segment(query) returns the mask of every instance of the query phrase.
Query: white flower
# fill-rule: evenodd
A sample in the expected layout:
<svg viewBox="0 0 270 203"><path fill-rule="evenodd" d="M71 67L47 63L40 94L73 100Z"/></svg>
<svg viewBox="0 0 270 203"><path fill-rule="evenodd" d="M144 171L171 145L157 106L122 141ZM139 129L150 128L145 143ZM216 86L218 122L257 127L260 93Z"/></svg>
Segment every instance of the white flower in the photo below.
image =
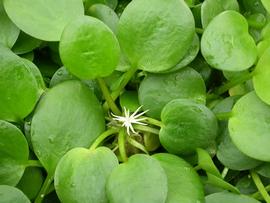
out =
<svg viewBox="0 0 270 203"><path fill-rule="evenodd" d="M124 107L124 116L118 116L111 113L114 118L112 119L119 122L123 124L121 125L124 126L126 128L128 136L129 134L130 136L130 130L133 133L137 134L134 129L132 125L133 124L147 125L146 123L140 122L147 119L148 118L138 118L147 112L149 111L147 110L142 112L138 114L137 114L142 107L141 105L135 112L130 115L130 111L128 110Z"/></svg>

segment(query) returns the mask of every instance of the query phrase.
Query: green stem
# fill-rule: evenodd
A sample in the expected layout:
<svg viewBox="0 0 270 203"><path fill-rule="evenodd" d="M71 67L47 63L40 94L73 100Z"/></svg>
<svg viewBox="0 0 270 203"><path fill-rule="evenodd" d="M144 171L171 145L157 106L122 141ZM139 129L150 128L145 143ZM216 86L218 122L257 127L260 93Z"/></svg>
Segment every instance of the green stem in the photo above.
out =
<svg viewBox="0 0 270 203"><path fill-rule="evenodd" d="M128 161L128 157L127 156L125 147L126 133L124 128L122 128L119 133L118 139L118 143L120 155L122 159L123 162L127 162Z"/></svg>
<svg viewBox="0 0 270 203"><path fill-rule="evenodd" d="M38 194L34 202L35 203L42 203L42 202L44 198L47 193L47 191L53 180L53 177L55 176L51 175L48 174Z"/></svg>
<svg viewBox="0 0 270 203"><path fill-rule="evenodd" d="M227 175L229 170L229 168L225 167L224 168L221 175L224 180Z"/></svg>
<svg viewBox="0 0 270 203"><path fill-rule="evenodd" d="M43 167L39 160L28 160L26 164L26 167Z"/></svg>
<svg viewBox="0 0 270 203"><path fill-rule="evenodd" d="M138 142L134 139L133 139L128 136L127 137L127 141L133 146L139 149L144 152L144 153L149 154L145 147L145 146Z"/></svg>
<svg viewBox="0 0 270 203"><path fill-rule="evenodd" d="M215 114L218 120L228 120L231 116L232 118L232 112L219 112L221 113L217 113Z"/></svg>
<svg viewBox="0 0 270 203"><path fill-rule="evenodd" d="M154 128L148 127L150 126L137 125L133 125L134 129L146 132L149 132L154 134L159 135L159 130Z"/></svg>
<svg viewBox="0 0 270 203"><path fill-rule="evenodd" d="M118 108L114 102L114 100L113 100L111 95L107 87L105 82L102 78L98 78L97 80L107 103L108 103L109 107L112 111L113 113L117 115L121 115L121 111Z"/></svg>
<svg viewBox="0 0 270 203"><path fill-rule="evenodd" d="M262 200L262 197L260 192L258 191L256 192L252 194L251 193L251 197L257 199ZM270 185L267 185L265 188L265 189L268 193L270 190Z"/></svg>
<svg viewBox="0 0 270 203"><path fill-rule="evenodd" d="M214 90L214 94L220 95L224 93L233 87L239 84L241 84L246 81L252 78L254 74L254 72L250 72L252 73L245 74L240 77L234 79L230 81L229 81L223 85Z"/></svg>
<svg viewBox="0 0 270 203"><path fill-rule="evenodd" d="M195 32L198 34L203 34L204 30L201 28L195 28Z"/></svg>
<svg viewBox="0 0 270 203"><path fill-rule="evenodd" d="M143 116L140 118L146 118L146 122L149 124L157 126L161 128L162 126L163 128L163 123L161 121L148 117Z"/></svg>
<svg viewBox="0 0 270 203"><path fill-rule="evenodd" d="M120 85L116 88L117 89L113 91L111 95L112 95L112 99L115 101L121 93L126 85L127 85L130 80L134 74L137 70L137 68L131 67L129 70L122 75L122 79Z"/></svg>
<svg viewBox="0 0 270 203"><path fill-rule="evenodd" d="M97 148L105 139L113 134L117 133L119 130L117 129L108 129L108 130L102 133L94 142L89 149L89 150L93 150Z"/></svg>
<svg viewBox="0 0 270 203"><path fill-rule="evenodd" d="M266 203L270 203L270 197L264 186L261 181L261 180L259 176L256 172L252 171L250 173L253 180L258 190L266 202Z"/></svg>

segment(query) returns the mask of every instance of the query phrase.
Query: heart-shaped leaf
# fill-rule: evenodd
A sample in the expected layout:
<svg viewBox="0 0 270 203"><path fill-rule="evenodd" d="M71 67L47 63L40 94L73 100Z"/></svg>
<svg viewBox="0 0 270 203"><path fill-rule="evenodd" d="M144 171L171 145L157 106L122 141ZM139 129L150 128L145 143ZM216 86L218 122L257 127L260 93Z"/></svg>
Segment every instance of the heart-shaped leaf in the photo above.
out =
<svg viewBox="0 0 270 203"><path fill-rule="evenodd" d="M20 130L15 126L5 121L0 120L0 177L0 184L7 185L15 186L19 181L24 173L25 167L27 163L29 151L28 150L28 144L24 136ZM0 202L1 200L1 194L0 196Z"/></svg>
<svg viewBox="0 0 270 203"><path fill-rule="evenodd" d="M233 193L226 192L222 192L220 193L214 193L210 195L206 196L205 202L208 203L229 203L227 202L234 203L259 203L259 201L248 196L235 194Z"/></svg>
<svg viewBox="0 0 270 203"><path fill-rule="evenodd" d="M0 33L0 43L10 48L14 45L19 35L20 31L18 27L10 20L5 11L3 5L3 1L1 0L0 3L0 28L1 26Z"/></svg>
<svg viewBox="0 0 270 203"><path fill-rule="evenodd" d="M184 57L192 42L195 32L194 20L191 11L183 0L170 0L166 1L162 0L133 0L125 9L120 18L118 30L118 37L122 50L133 66L146 71L153 72L158 72L168 70L174 66ZM138 16L135 19L134 16Z"/></svg>
<svg viewBox="0 0 270 203"><path fill-rule="evenodd" d="M84 202L103 203L107 203L108 201L106 194L105 189L106 182L113 169L118 165L118 160L112 151L105 147L101 147L91 151L84 148L74 148L64 155L57 166L55 174L55 182L54 182L57 194L62 202Z"/></svg>
<svg viewBox="0 0 270 203"><path fill-rule="evenodd" d="M165 74L148 74L145 79L141 82L138 93L140 103L145 110L149 109L148 115L155 118L160 118L160 115L163 108L167 103L174 99L182 98L185 99L190 99L194 100L199 103L205 103L206 97L206 88L203 80L199 73L193 69L188 67L177 72Z"/></svg>
<svg viewBox="0 0 270 203"><path fill-rule="evenodd" d="M161 115L161 120L164 125L161 129L159 135L162 146L169 152L175 154L182 154L186 155L191 154L195 152L196 148L205 148L211 145L214 141L217 135L218 126L217 121L215 116L205 105L199 104L191 100L185 99L175 99L167 104L163 109Z"/></svg>
<svg viewBox="0 0 270 203"><path fill-rule="evenodd" d="M252 157L252 158L264 161L270 161L270 154L268 153L269 149L270 141L269 133L270 127L270 106L269 106L261 101L254 92L251 92L239 99L234 106L232 112L232 116L229 120L229 132L233 142L239 150L248 156Z"/></svg>
<svg viewBox="0 0 270 203"><path fill-rule="evenodd" d="M217 69L231 71L239 71L247 69L253 65L256 61L257 57L257 52L256 45L253 39L248 32L248 24L246 20L242 15L235 11L225 11L220 14L214 18L204 31L201 41L201 51L204 57L209 64L213 67Z"/></svg>
<svg viewBox="0 0 270 203"><path fill-rule="evenodd" d="M59 41L64 28L69 22L79 16L83 16L84 11L83 4L82 0L69 0L68 3L64 0L45 0L20 0L16 1L12 0L4 0L4 6L6 11L8 15L15 24L22 30L26 33L38 39L49 41Z"/></svg>
<svg viewBox="0 0 270 203"><path fill-rule="evenodd" d="M198 203L200 202L204 202L204 195L203 186L198 175L192 167L192 166L182 159L174 155L162 153L153 155L154 158L157 159L165 171L168 181L168 193L166 203L187 203L194 202Z"/></svg>
<svg viewBox="0 0 270 203"><path fill-rule="evenodd" d="M104 129L104 117L102 108L93 92L80 82L75 80L73 81L67 81L57 85L48 91L40 101L33 116L31 130L31 137L32 143L35 153L49 174L52 175L59 160L66 152L75 147L88 147L99 135Z"/></svg>
<svg viewBox="0 0 270 203"><path fill-rule="evenodd" d="M267 91L270 86L269 76L270 74L269 63L270 65L270 48L269 46L265 52L264 52L259 61L254 72L253 81L254 88L256 92L256 93L260 98L261 99L268 104L270 104L270 92L268 91Z"/></svg>
<svg viewBox="0 0 270 203"><path fill-rule="evenodd" d="M77 19L73 21L64 29L59 46L60 54L61 59L66 68L73 74L78 77L82 79L91 79L99 77L104 77L109 75L113 72L117 65L119 61L120 53L120 48L117 39L113 33L104 23L97 19L89 16L84 16Z"/></svg>
<svg viewBox="0 0 270 203"><path fill-rule="evenodd" d="M137 154L129 158L128 162L121 164L113 170L109 178L106 186L108 198L110 203L140 203L144 202L151 203L165 203L167 195L167 179L166 174L161 166L157 160L147 155Z"/></svg>
<svg viewBox="0 0 270 203"><path fill-rule="evenodd" d="M0 202L3 203L31 203L29 199L27 198L23 192L16 188L11 186L4 185L0 185Z"/></svg>
<svg viewBox="0 0 270 203"><path fill-rule="evenodd" d="M38 84L34 76L27 66L27 64L23 62L23 60L13 53L7 48L0 45L0 96L0 119L11 121L20 121L24 118L33 110L36 103L40 95L41 88L39 90Z"/></svg>

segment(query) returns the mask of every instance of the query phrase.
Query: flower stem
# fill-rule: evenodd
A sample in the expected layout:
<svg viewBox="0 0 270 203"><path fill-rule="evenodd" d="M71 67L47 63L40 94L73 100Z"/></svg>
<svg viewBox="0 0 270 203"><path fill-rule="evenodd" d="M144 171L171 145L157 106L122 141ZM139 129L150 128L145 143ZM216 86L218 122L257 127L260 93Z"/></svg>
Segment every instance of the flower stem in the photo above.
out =
<svg viewBox="0 0 270 203"><path fill-rule="evenodd" d="M107 87L105 82L102 78L98 78L97 80L102 92L105 99L113 113L117 115L121 115L121 111L120 111L112 98L110 93Z"/></svg>
<svg viewBox="0 0 270 203"><path fill-rule="evenodd" d="M253 180L258 190L266 202L266 203L270 203L270 197L264 186L261 181L261 180L259 176L256 172L252 171L250 173Z"/></svg>
<svg viewBox="0 0 270 203"><path fill-rule="evenodd" d="M229 81L223 85L214 90L214 94L219 95L220 95L224 93L233 87L239 84L241 84L246 81L252 78L254 74L254 72L249 73L245 74L240 77L234 79L230 81Z"/></svg>
<svg viewBox="0 0 270 203"><path fill-rule="evenodd" d="M49 187L53 180L53 175L50 175L48 174L41 188L41 189L38 194L34 202L35 203L42 203L42 202L44 198L47 193L47 191Z"/></svg>
<svg viewBox="0 0 270 203"><path fill-rule="evenodd" d="M127 162L128 160L128 158L126 153L125 144L126 136L125 129L123 128L121 129L120 130L118 138L118 143L120 155L123 162Z"/></svg>
<svg viewBox="0 0 270 203"><path fill-rule="evenodd" d="M252 194L251 193L251 197L256 199L263 200L262 197L261 193L258 191L256 192ZM270 190L270 185L267 185L265 188L265 189L268 193Z"/></svg>
<svg viewBox="0 0 270 203"><path fill-rule="evenodd" d="M164 124L160 121L153 118L149 117L142 116L142 118L146 118L146 122L149 124L157 126L161 128L163 125Z"/></svg>
<svg viewBox="0 0 270 203"><path fill-rule="evenodd" d="M93 150L97 148L105 139L113 134L117 133L119 130L117 129L108 129L108 130L102 133L94 142L89 149L89 150Z"/></svg>
<svg viewBox="0 0 270 203"><path fill-rule="evenodd" d="M133 125L134 129L139 130L145 132L149 132L154 134L159 135L159 130L148 126L138 125Z"/></svg>
<svg viewBox="0 0 270 203"><path fill-rule="evenodd" d="M28 160L26 164L26 167L43 167L39 160Z"/></svg>

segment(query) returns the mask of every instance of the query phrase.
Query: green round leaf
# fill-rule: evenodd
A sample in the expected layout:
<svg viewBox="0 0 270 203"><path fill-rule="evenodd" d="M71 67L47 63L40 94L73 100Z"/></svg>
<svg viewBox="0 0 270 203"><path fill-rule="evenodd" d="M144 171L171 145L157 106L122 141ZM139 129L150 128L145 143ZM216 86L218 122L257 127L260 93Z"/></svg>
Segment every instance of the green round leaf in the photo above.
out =
<svg viewBox="0 0 270 203"><path fill-rule="evenodd" d="M252 157L252 158L264 161L270 161L270 154L268 153L269 149L270 141L269 133L270 127L270 106L269 106L261 101L254 92L251 92L239 99L234 106L232 112L232 116L229 120L229 132L233 142L239 150L248 156Z"/></svg>
<svg viewBox="0 0 270 203"><path fill-rule="evenodd" d="M20 181L16 187L23 191L26 196L31 200L35 198L39 192L43 183L43 179L42 170L36 167L30 167L26 168L24 173Z"/></svg>
<svg viewBox="0 0 270 203"><path fill-rule="evenodd" d="M19 35L20 31L16 25L10 20L5 11L3 5L3 1L1 0L0 3L0 28L1 26L0 33L0 43L10 48L14 45Z"/></svg>
<svg viewBox="0 0 270 203"><path fill-rule="evenodd" d="M206 28L213 18L224 11L229 10L233 10L237 11L239 10L239 6L237 0L206 0L202 3L201 10L201 19L203 28Z"/></svg>
<svg viewBox="0 0 270 203"><path fill-rule="evenodd" d="M199 38L197 34L195 34L191 45L186 54L177 65L165 72L172 72L176 71L185 67L193 61L197 55L199 51L200 47L200 42Z"/></svg>
<svg viewBox="0 0 270 203"><path fill-rule="evenodd" d="M213 67L217 69L231 71L239 71L247 69L253 65L256 61L257 57L257 52L256 45L253 39L248 32L248 25L246 19L242 15L235 11L225 11L220 14L214 18L204 31L201 42L201 50L204 57L209 64Z"/></svg>
<svg viewBox="0 0 270 203"><path fill-rule="evenodd" d="M88 147L100 134L104 129L104 118L103 111L98 101L93 92L80 82L75 80L73 81L67 81L57 85L48 91L40 101L33 116L31 130L31 135L32 143L35 153L49 174L52 175L59 160L66 152L75 147Z"/></svg>
<svg viewBox="0 0 270 203"><path fill-rule="evenodd" d="M234 203L260 203L259 201L252 198L244 195L240 195L232 193L224 192L220 192L222 193L216 193L206 196L205 203L229 203L227 202Z"/></svg>
<svg viewBox="0 0 270 203"><path fill-rule="evenodd" d="M61 60L62 60L65 67L73 74L78 77L82 79L91 79L99 77L104 77L109 75L113 72L117 65L119 61L120 53L120 48L117 39L113 33L104 23L97 19L89 16L84 16L73 21L65 28L63 33L61 39L59 47Z"/></svg>
<svg viewBox="0 0 270 203"><path fill-rule="evenodd" d="M23 175L28 158L28 154L29 154L27 141L21 131L15 126L5 121L0 120L0 167L0 184L7 185L15 186L19 181ZM1 194L0 196L0 202L1 200Z"/></svg>
<svg viewBox="0 0 270 203"><path fill-rule="evenodd" d="M166 203L177 203L204 202L204 195L203 186L198 175L195 171L192 166L182 159L174 155L168 154L162 153L164 154L156 154L152 156L157 159L165 171L168 181L168 193Z"/></svg>
<svg viewBox="0 0 270 203"><path fill-rule="evenodd" d="M196 148L205 148L211 145L214 141L216 137L218 128L217 121L215 115L205 106L201 104L195 103L194 101L186 99L175 99L167 104L163 109L161 115L161 120L164 125L161 129L159 135L162 146L169 152L175 154L181 154L186 155L191 154L195 152Z"/></svg>
<svg viewBox="0 0 270 203"><path fill-rule="evenodd" d="M82 0L68 0L68 4L66 0L45 0L47 1L41 0L4 0L4 6L6 11L8 15L11 19L21 30L30 35L38 39L49 41L59 41L64 28L69 22L79 16L83 16L84 10Z"/></svg>
<svg viewBox="0 0 270 203"><path fill-rule="evenodd" d="M23 60L13 53L7 48L0 45L0 96L0 119L11 121L20 121L24 118L33 110L38 99L40 95L40 90L37 82L34 76L27 65Z"/></svg>
<svg viewBox="0 0 270 203"><path fill-rule="evenodd" d="M108 198L110 203L141 203L145 202L150 203L165 203L167 195L167 179L166 174L161 166L158 161L148 155L136 154L129 158L128 162L120 164L119 166L114 169L109 178L106 186Z"/></svg>
<svg viewBox="0 0 270 203"><path fill-rule="evenodd" d="M29 199L27 198L23 192L18 189L17 188L5 185L0 185L0 203L31 203Z"/></svg>
<svg viewBox="0 0 270 203"><path fill-rule="evenodd" d="M37 39L30 36L23 32L20 32L18 39L12 48L12 51L17 54L24 54L32 51L36 48L40 46L41 42L41 41Z"/></svg>
<svg viewBox="0 0 270 203"><path fill-rule="evenodd" d="M205 103L206 97L206 88L203 80L199 73L188 67L174 73L164 74L148 74L144 80L140 84L138 92L139 101L143 108L145 110L149 109L148 115L155 118L160 118L160 115L163 108L167 103L174 99L182 98L185 99L191 99L199 103Z"/></svg>
<svg viewBox="0 0 270 203"><path fill-rule="evenodd" d="M125 9L120 18L118 30L118 37L122 50L133 66L146 71L153 72L158 72L168 70L174 66L186 55L187 51L191 45L195 32L195 25L193 16L189 8L183 0L170 0L166 1L162 0L133 0Z"/></svg>
<svg viewBox="0 0 270 203"><path fill-rule="evenodd" d="M107 203L108 201L106 194L105 189L106 182L113 169L118 165L118 160L112 151L105 147L101 147L93 151L83 148L75 148L71 150L64 156L62 158L57 166L55 174L55 188L59 198L63 202L77 202L79 203L84 202L103 203Z"/></svg>
<svg viewBox="0 0 270 203"><path fill-rule="evenodd" d="M267 91L270 86L270 82L269 78L270 72L269 66L270 62L270 46L264 53L260 59L256 67L253 78L253 83L256 93L259 97L261 99L268 104L270 104L270 92L268 91Z"/></svg>
<svg viewBox="0 0 270 203"><path fill-rule="evenodd" d="M115 12L109 7L105 5L101 4L94 4L87 10L87 14L96 18L100 20L106 24L114 33L117 33L117 29L119 20L119 18Z"/></svg>
<svg viewBox="0 0 270 203"><path fill-rule="evenodd" d="M228 168L232 169L233 170L237 170L241 171L244 170L248 170L254 168L260 164L261 164L261 162L257 160L251 158L242 153L233 143L230 138L229 135L228 129L226 129L226 134L221 142L218 147L217 153L217 157L220 162Z"/></svg>

